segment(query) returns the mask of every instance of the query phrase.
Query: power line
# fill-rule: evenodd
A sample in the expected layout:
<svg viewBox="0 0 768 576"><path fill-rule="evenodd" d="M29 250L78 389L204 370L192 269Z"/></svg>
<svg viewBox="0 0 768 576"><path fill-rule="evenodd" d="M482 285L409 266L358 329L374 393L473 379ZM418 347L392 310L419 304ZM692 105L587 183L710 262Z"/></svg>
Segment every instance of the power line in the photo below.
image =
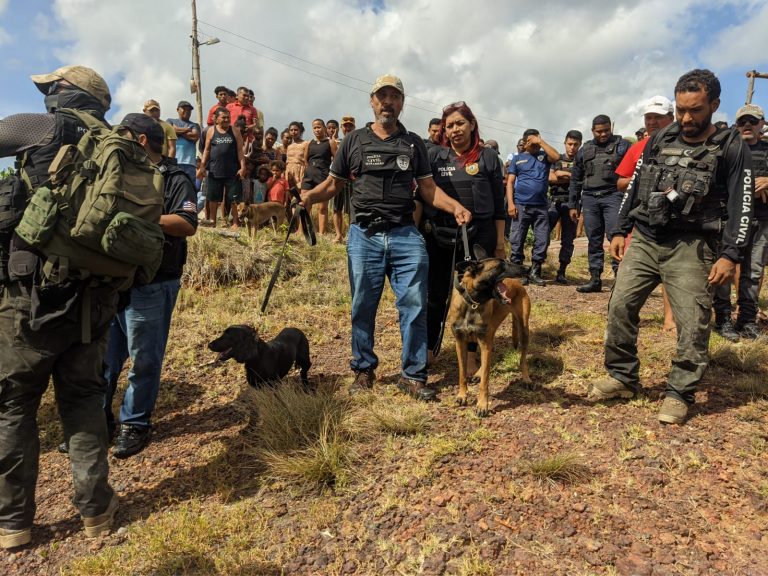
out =
<svg viewBox="0 0 768 576"><path fill-rule="evenodd" d="M269 50L304 63L363 84L370 87L371 81L359 78L303 58L286 51L278 49L248 37L205 21L199 19L199 22L216 30L233 36ZM223 40L222 42L272 61L316 77L362 93L368 94L368 90L346 84L268 56ZM474 114L478 119L492 122L524 130L529 127L523 125L496 119L491 117ZM441 111L442 107L435 102L414 96L408 96L409 100L416 100L436 107ZM518 136L518 132L512 132L492 126L488 128L504 133ZM414 108L434 114L438 112L409 104L409 108ZM560 138L560 134L545 130L539 132Z"/></svg>
<svg viewBox="0 0 768 576"><path fill-rule="evenodd" d="M260 53L226 40L221 40L222 43L277 63L304 73L322 80L330 82L349 89L369 95L368 90L359 88L327 77L291 64ZM518 137L518 133L493 126L485 126L483 129L484 132L509 134ZM407 109L416 109L427 113L431 116L441 113L433 109L424 108L413 104L409 104Z"/></svg>

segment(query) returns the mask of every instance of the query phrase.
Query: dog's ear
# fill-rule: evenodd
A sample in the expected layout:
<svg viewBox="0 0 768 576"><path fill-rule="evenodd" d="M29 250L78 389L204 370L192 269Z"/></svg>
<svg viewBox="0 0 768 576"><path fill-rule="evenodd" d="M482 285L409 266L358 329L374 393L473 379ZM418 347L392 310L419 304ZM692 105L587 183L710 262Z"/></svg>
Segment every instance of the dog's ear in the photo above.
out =
<svg viewBox="0 0 768 576"><path fill-rule="evenodd" d="M258 334L255 328L250 325L238 325L238 337L232 346L231 355L237 362L245 362L253 358L257 353L257 344L259 340Z"/></svg>
<svg viewBox="0 0 768 576"><path fill-rule="evenodd" d="M473 252L475 256L478 261L481 260L487 259L489 257L485 250L483 249L481 245L477 244L474 244L473 248Z"/></svg>

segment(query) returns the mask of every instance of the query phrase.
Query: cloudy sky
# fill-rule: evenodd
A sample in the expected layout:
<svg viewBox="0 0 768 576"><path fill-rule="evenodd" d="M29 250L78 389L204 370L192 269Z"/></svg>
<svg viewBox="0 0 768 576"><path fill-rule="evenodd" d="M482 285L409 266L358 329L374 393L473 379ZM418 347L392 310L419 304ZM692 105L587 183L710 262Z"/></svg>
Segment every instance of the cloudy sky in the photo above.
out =
<svg viewBox="0 0 768 576"><path fill-rule="evenodd" d="M499 139L503 152L509 151L526 127L537 127L548 141L559 144L568 128L588 132L591 118L602 112L615 119L615 132L631 136L641 124L642 101L658 93L671 97L676 78L693 67L712 68L724 84L720 118L730 120L745 98L747 70L768 71L768 3L757 0L622 0L540 1L502 0L318 0L312 1L198 0L200 40L218 37L222 42L201 48L204 109L214 104L213 89L217 84L251 86L268 125L282 129L294 118L309 126L314 117L337 118L348 114L366 122L371 116L368 94L373 79L384 72L401 76L407 93L403 122L414 132L425 133L428 121L450 102L465 100L479 117L482 137ZM181 99L195 100L188 90L191 73L191 0L0 0L0 65L4 79L0 91L0 117L23 111L42 111L42 99L28 78L30 74L48 72L63 64L83 64L96 68L107 80L113 93L112 121L140 108L148 97L160 101L164 116L175 116L175 104ZM768 106L768 80L757 80L754 102Z"/></svg>

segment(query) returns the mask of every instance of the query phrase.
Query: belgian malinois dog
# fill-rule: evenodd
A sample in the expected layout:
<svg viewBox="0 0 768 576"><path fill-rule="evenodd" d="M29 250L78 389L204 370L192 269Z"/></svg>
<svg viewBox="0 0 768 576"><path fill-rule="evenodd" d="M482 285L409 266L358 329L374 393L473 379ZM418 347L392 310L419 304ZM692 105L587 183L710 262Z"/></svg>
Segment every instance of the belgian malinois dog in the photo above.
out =
<svg viewBox="0 0 768 576"><path fill-rule="evenodd" d="M495 335L500 324L511 313L513 317L513 346L520 349L520 368L524 382L530 383L527 361L527 352L529 337L530 300L525 289L517 278L523 275L521 267L499 258L490 258L480 246L474 245L474 252L478 261L466 262L465 269L456 276L447 320L455 337L459 372L459 387L457 403L463 406L467 405L467 343L477 341L480 355L479 382L477 401L477 414L482 417L487 416L489 409L489 373Z"/></svg>

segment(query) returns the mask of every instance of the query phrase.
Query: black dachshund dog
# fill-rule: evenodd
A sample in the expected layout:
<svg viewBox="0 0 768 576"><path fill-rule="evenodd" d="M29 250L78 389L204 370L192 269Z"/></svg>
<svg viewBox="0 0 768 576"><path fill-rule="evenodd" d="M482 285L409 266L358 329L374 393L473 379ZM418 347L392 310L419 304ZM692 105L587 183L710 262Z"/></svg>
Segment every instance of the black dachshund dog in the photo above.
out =
<svg viewBox="0 0 768 576"><path fill-rule="evenodd" d="M308 340L301 330L294 328L285 328L273 339L267 342L260 338L256 329L247 325L234 325L225 329L222 335L208 344L210 350L219 353L219 362L232 358L245 365L247 383L254 388L267 384L272 384L283 378L295 364L300 368L301 382L305 389L309 388L307 373L311 365Z"/></svg>

